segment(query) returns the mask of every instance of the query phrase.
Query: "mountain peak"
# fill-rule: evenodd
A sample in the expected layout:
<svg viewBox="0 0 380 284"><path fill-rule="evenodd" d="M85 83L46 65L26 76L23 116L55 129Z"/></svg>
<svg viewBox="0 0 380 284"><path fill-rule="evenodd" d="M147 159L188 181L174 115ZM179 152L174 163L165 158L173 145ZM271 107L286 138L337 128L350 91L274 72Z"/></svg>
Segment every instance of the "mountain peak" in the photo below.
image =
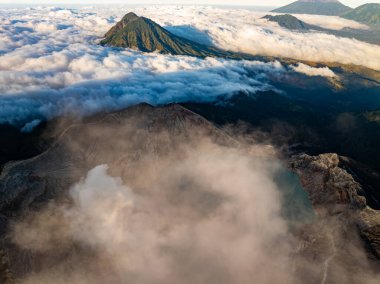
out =
<svg viewBox="0 0 380 284"><path fill-rule="evenodd" d="M340 1L336 0L298 0L297 2L315 3L341 3Z"/></svg>
<svg viewBox="0 0 380 284"><path fill-rule="evenodd" d="M134 13L132 12L127 13L123 18L122 21L129 21L134 20L140 17L138 16Z"/></svg>
<svg viewBox="0 0 380 284"><path fill-rule="evenodd" d="M337 0L299 0L292 3L274 10L272 12L282 13L299 14L306 14L327 15L333 15L337 16L345 13L353 9L344 5Z"/></svg>
<svg viewBox="0 0 380 284"><path fill-rule="evenodd" d="M288 29L297 30L308 30L314 28L314 26L308 24L289 14L286 14L282 15L274 15L276 16L271 15L267 15L263 17L263 19L267 19L268 21L275 22L279 25Z"/></svg>
<svg viewBox="0 0 380 284"><path fill-rule="evenodd" d="M213 56L218 56L225 55L226 53L218 49L200 44L184 38L175 35L165 29L153 21L147 18L137 16L135 13L131 12L124 16L121 20L106 33L105 37L101 42L102 45L136 49L145 52L157 52L176 55L185 55L202 57Z"/></svg>
<svg viewBox="0 0 380 284"><path fill-rule="evenodd" d="M110 36L118 31L122 30L124 28L130 23L141 18L134 13L133 12L129 12L113 27L106 33L105 37L109 37Z"/></svg>

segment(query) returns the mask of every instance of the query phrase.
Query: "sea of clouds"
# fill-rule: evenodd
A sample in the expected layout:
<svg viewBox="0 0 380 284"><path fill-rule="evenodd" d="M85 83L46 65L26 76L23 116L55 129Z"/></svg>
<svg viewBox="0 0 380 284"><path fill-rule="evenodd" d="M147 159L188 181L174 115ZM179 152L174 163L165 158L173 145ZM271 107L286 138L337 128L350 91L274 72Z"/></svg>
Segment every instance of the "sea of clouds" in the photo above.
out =
<svg viewBox="0 0 380 284"><path fill-rule="evenodd" d="M274 88L268 83L267 74L287 72L279 62L266 63L254 61L236 61L210 58L202 59L184 56L171 56L152 53L146 54L132 50L103 47L98 44L101 37L126 13L132 10L139 15L149 17L179 35L207 44L212 44L224 49L262 55L281 56L314 61L336 61L342 63L360 64L375 69L380 69L380 47L350 39L315 32L313 35L288 31L275 24L262 19L263 13L240 9L222 9L207 7L154 6L134 8L124 7L89 7L77 9L64 9L53 7L42 7L23 9L4 9L0 11L0 123L22 124L27 122L26 131L37 125L40 120L70 113L85 115L104 110L113 110L144 102L155 105L178 102L214 101L223 96L230 96L239 91L253 93ZM331 77L335 74L330 70L303 66L289 70L305 74ZM358 27L357 23L334 17L325 17L324 24L338 29L344 26ZM310 23L315 23L316 17L310 16Z"/></svg>
<svg viewBox="0 0 380 284"><path fill-rule="evenodd" d="M285 28L279 27L277 23L271 22L261 18L268 13L239 9L220 9L209 7L161 7L142 8L135 9L136 13L150 18L167 27L189 25L210 36L213 43L222 48L246 53L286 57L303 60L344 63L362 65L373 69L380 70L380 47L348 38L342 38L318 32L306 33L291 31ZM345 27L354 28L364 28L363 25L337 17L308 15L296 16L310 24L315 24L326 28L338 30Z"/></svg>
<svg viewBox="0 0 380 284"><path fill-rule="evenodd" d="M300 261L307 269L306 280L312 275L320 282L321 271L315 264L294 256L299 243L290 232L281 210L283 200L278 187L274 182L273 168L242 151L196 140L188 148L160 159L148 155L135 179L144 181L145 187L134 186L131 181L111 174L108 165L98 165L70 188L71 204L53 204L15 225L12 239L17 246L37 254L66 255L67 250L74 253L60 262L42 267L40 272L27 275L20 283L122 283L128 281L135 283L252 283L252 279L261 283L295 283L304 276L297 274L295 262ZM315 68L299 63L287 69L278 62L240 61L210 58L203 59L184 56L172 56L99 46L98 42L104 33L131 9L126 7L66 9L41 7L26 9L0 10L0 123L21 124L23 131L29 131L44 119L70 113L86 115L101 111L119 109L143 102L155 105L177 102L214 101L241 91L249 93L272 89L268 75L296 72L309 76L335 77L333 71L328 68ZM313 41L310 35L288 31L261 18L263 14L247 10L198 7L167 7L133 8L137 14L151 18L176 33L207 44L213 44L222 48L256 54L283 56L309 60L361 64L380 71L380 48L366 43L313 32ZM327 16L325 24L337 28L348 25L355 27L356 23ZM109 147L102 147L103 151L112 151L128 139L117 140L112 136ZM348 276L362 278L363 274L356 271ZM331 259L328 249L322 260ZM83 251L74 252L78 243ZM103 133L99 131L92 131L95 136ZM129 137L135 137L138 131L134 131ZM328 264L321 269L328 271ZM134 150L130 157L137 156Z"/></svg>

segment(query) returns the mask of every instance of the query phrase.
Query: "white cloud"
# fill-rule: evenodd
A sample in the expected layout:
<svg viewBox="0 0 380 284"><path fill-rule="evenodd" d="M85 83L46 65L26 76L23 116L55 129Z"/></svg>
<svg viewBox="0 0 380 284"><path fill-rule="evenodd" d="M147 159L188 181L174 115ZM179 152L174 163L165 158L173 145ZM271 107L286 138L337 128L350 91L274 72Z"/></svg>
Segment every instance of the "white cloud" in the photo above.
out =
<svg viewBox="0 0 380 284"><path fill-rule="evenodd" d="M2 98L0 102L0 122L16 123L21 120L31 121L68 113L90 114L101 110L118 109L142 102L157 104L190 101L214 101L221 95L230 95L238 91L248 91L252 93L258 90L266 90L272 88L266 79L266 73L286 72L281 64L215 59L202 59L183 56L166 56L158 54L145 54L135 51L109 48L97 45L99 38L124 14L131 8L102 8L62 9L54 7L41 7L25 9L4 9L0 11L0 91ZM221 9L206 7L153 6L136 8L135 12L143 16L150 17L165 26L172 25L171 29L197 40L212 42L222 48L250 53L290 57L315 61L337 61L343 63L361 64L376 69L380 69L380 47L352 40L319 33L309 34L295 33L281 28L260 18L262 14L248 10L236 9Z"/></svg>
<svg viewBox="0 0 380 284"><path fill-rule="evenodd" d="M209 58L204 59L182 56L169 56L158 54L145 54L135 51L109 48L98 45L97 41L115 21L112 15L101 15L88 11L64 10L56 8L37 8L39 9L3 11L3 46L1 46L2 57L0 61L0 92L3 96L0 102L0 122L16 123L21 120L48 118L67 113L89 114L106 109L118 109L142 102L157 104L188 101L212 101L223 95L230 95L237 91L253 92L270 88L262 74L268 70L275 72L283 70L278 64L243 61L235 61ZM16 32L22 28L22 35ZM55 26L50 25L54 22Z"/></svg>
<svg viewBox="0 0 380 284"><path fill-rule="evenodd" d="M255 92L272 88L267 83L261 72L282 72L281 65L244 61L238 62L214 59L201 60L196 58L168 56L156 54L142 54L132 51L116 51L95 46L95 50L101 53L94 55L77 55L69 50L42 58L27 60L30 71L2 72L0 79L3 93L8 94L0 100L1 109L0 122L14 122L26 120L30 117L48 118L67 113L87 115L104 110L119 109L142 102L146 102L154 105L190 101L212 101L217 100L219 96L231 96L237 91ZM25 62L20 62L19 69L25 69ZM43 67L50 66L51 70Z"/></svg>
<svg viewBox="0 0 380 284"><path fill-rule="evenodd" d="M302 73L309 76L313 76L332 77L336 77L336 75L330 68L326 67L322 67L318 68L309 66L305 64L300 63L296 66L291 66L292 69L297 72Z"/></svg>
<svg viewBox="0 0 380 284"><path fill-rule="evenodd" d="M336 30L340 30L344 28L363 29L368 29L369 27L365 25L355 21L346 19L336 16L313 15L301 14L296 14L294 16L303 21L309 24L319 26L324 28Z"/></svg>
<svg viewBox="0 0 380 284"><path fill-rule="evenodd" d="M158 7L138 8L134 9L137 13L149 17L163 25L181 26L189 24L209 35L217 46L226 49L254 54L285 57L309 61L334 62L362 65L373 69L380 70L380 46L370 44L347 38L342 38L318 32L308 33L301 33L288 30L280 27L275 23L260 18L266 14L242 9L226 9L173 6L168 7ZM323 21L331 27L340 28L344 26L357 27L357 23L334 17L324 17ZM309 22L317 23L314 16L303 16L309 18Z"/></svg>
<svg viewBox="0 0 380 284"><path fill-rule="evenodd" d="M132 215L131 211L134 207L133 194L131 189L124 185L121 179L112 177L107 174L108 165L100 165L89 171L86 177L80 182L73 186L70 192L75 206L66 212L68 218L70 218L72 234L78 238L81 242L88 243L98 246L100 245L105 249L110 242L117 247L120 243L125 241L124 236L125 221L128 221L128 215Z"/></svg>

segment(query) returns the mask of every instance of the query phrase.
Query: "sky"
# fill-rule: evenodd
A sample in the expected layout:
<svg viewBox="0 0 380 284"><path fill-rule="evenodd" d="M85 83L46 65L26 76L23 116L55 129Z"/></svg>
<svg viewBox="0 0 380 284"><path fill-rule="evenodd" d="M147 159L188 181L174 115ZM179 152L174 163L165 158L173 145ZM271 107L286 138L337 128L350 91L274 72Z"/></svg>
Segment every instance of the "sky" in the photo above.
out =
<svg viewBox="0 0 380 284"><path fill-rule="evenodd" d="M260 0L180 0L176 1L170 0L132 0L128 1L124 0L0 0L0 4L14 4L37 5L42 4L60 6L58 5L71 4L81 4L85 5L90 4L108 4L112 3L133 4L187 4L210 5L241 5L264 6L280 6L288 4L292 2L287 0L268 0L264 1ZM343 0L341 2L349 6L354 7L370 2L373 3L380 3L380 0Z"/></svg>

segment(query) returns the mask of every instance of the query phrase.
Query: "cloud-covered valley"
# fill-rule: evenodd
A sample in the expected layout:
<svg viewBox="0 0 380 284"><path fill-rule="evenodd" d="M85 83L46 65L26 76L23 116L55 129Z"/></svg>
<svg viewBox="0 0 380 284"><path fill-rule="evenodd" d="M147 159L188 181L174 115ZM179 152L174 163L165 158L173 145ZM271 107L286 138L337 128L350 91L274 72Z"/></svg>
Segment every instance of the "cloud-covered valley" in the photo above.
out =
<svg viewBox="0 0 380 284"><path fill-rule="evenodd" d="M127 7L64 9L47 7L24 9L4 9L0 11L0 123L22 124L26 121L32 121L32 125L37 125L39 120L69 113L80 114L91 114L103 110L120 109L143 101L154 105L178 102L205 101L213 101L222 96L229 96L239 91L254 93L259 90L274 89L266 78L268 74L287 72L279 62L267 63L252 61L236 61L210 58L202 59L183 56L170 56L158 54L146 54L131 50L115 49L98 45L99 40L109 28L131 9ZM262 14L246 10L231 10L202 7L186 7L166 6L132 8L137 14L151 18L175 33L206 43L213 44L221 48L254 54L281 56L305 60L361 64L372 69L380 69L380 47L357 41L319 33L311 35L287 31L274 24L261 19ZM330 69L307 71L294 68L289 71L329 77L334 76ZM332 18L329 24L334 25L340 19ZM352 25L350 21L342 20L341 25ZM346 50L352 50L348 57Z"/></svg>

